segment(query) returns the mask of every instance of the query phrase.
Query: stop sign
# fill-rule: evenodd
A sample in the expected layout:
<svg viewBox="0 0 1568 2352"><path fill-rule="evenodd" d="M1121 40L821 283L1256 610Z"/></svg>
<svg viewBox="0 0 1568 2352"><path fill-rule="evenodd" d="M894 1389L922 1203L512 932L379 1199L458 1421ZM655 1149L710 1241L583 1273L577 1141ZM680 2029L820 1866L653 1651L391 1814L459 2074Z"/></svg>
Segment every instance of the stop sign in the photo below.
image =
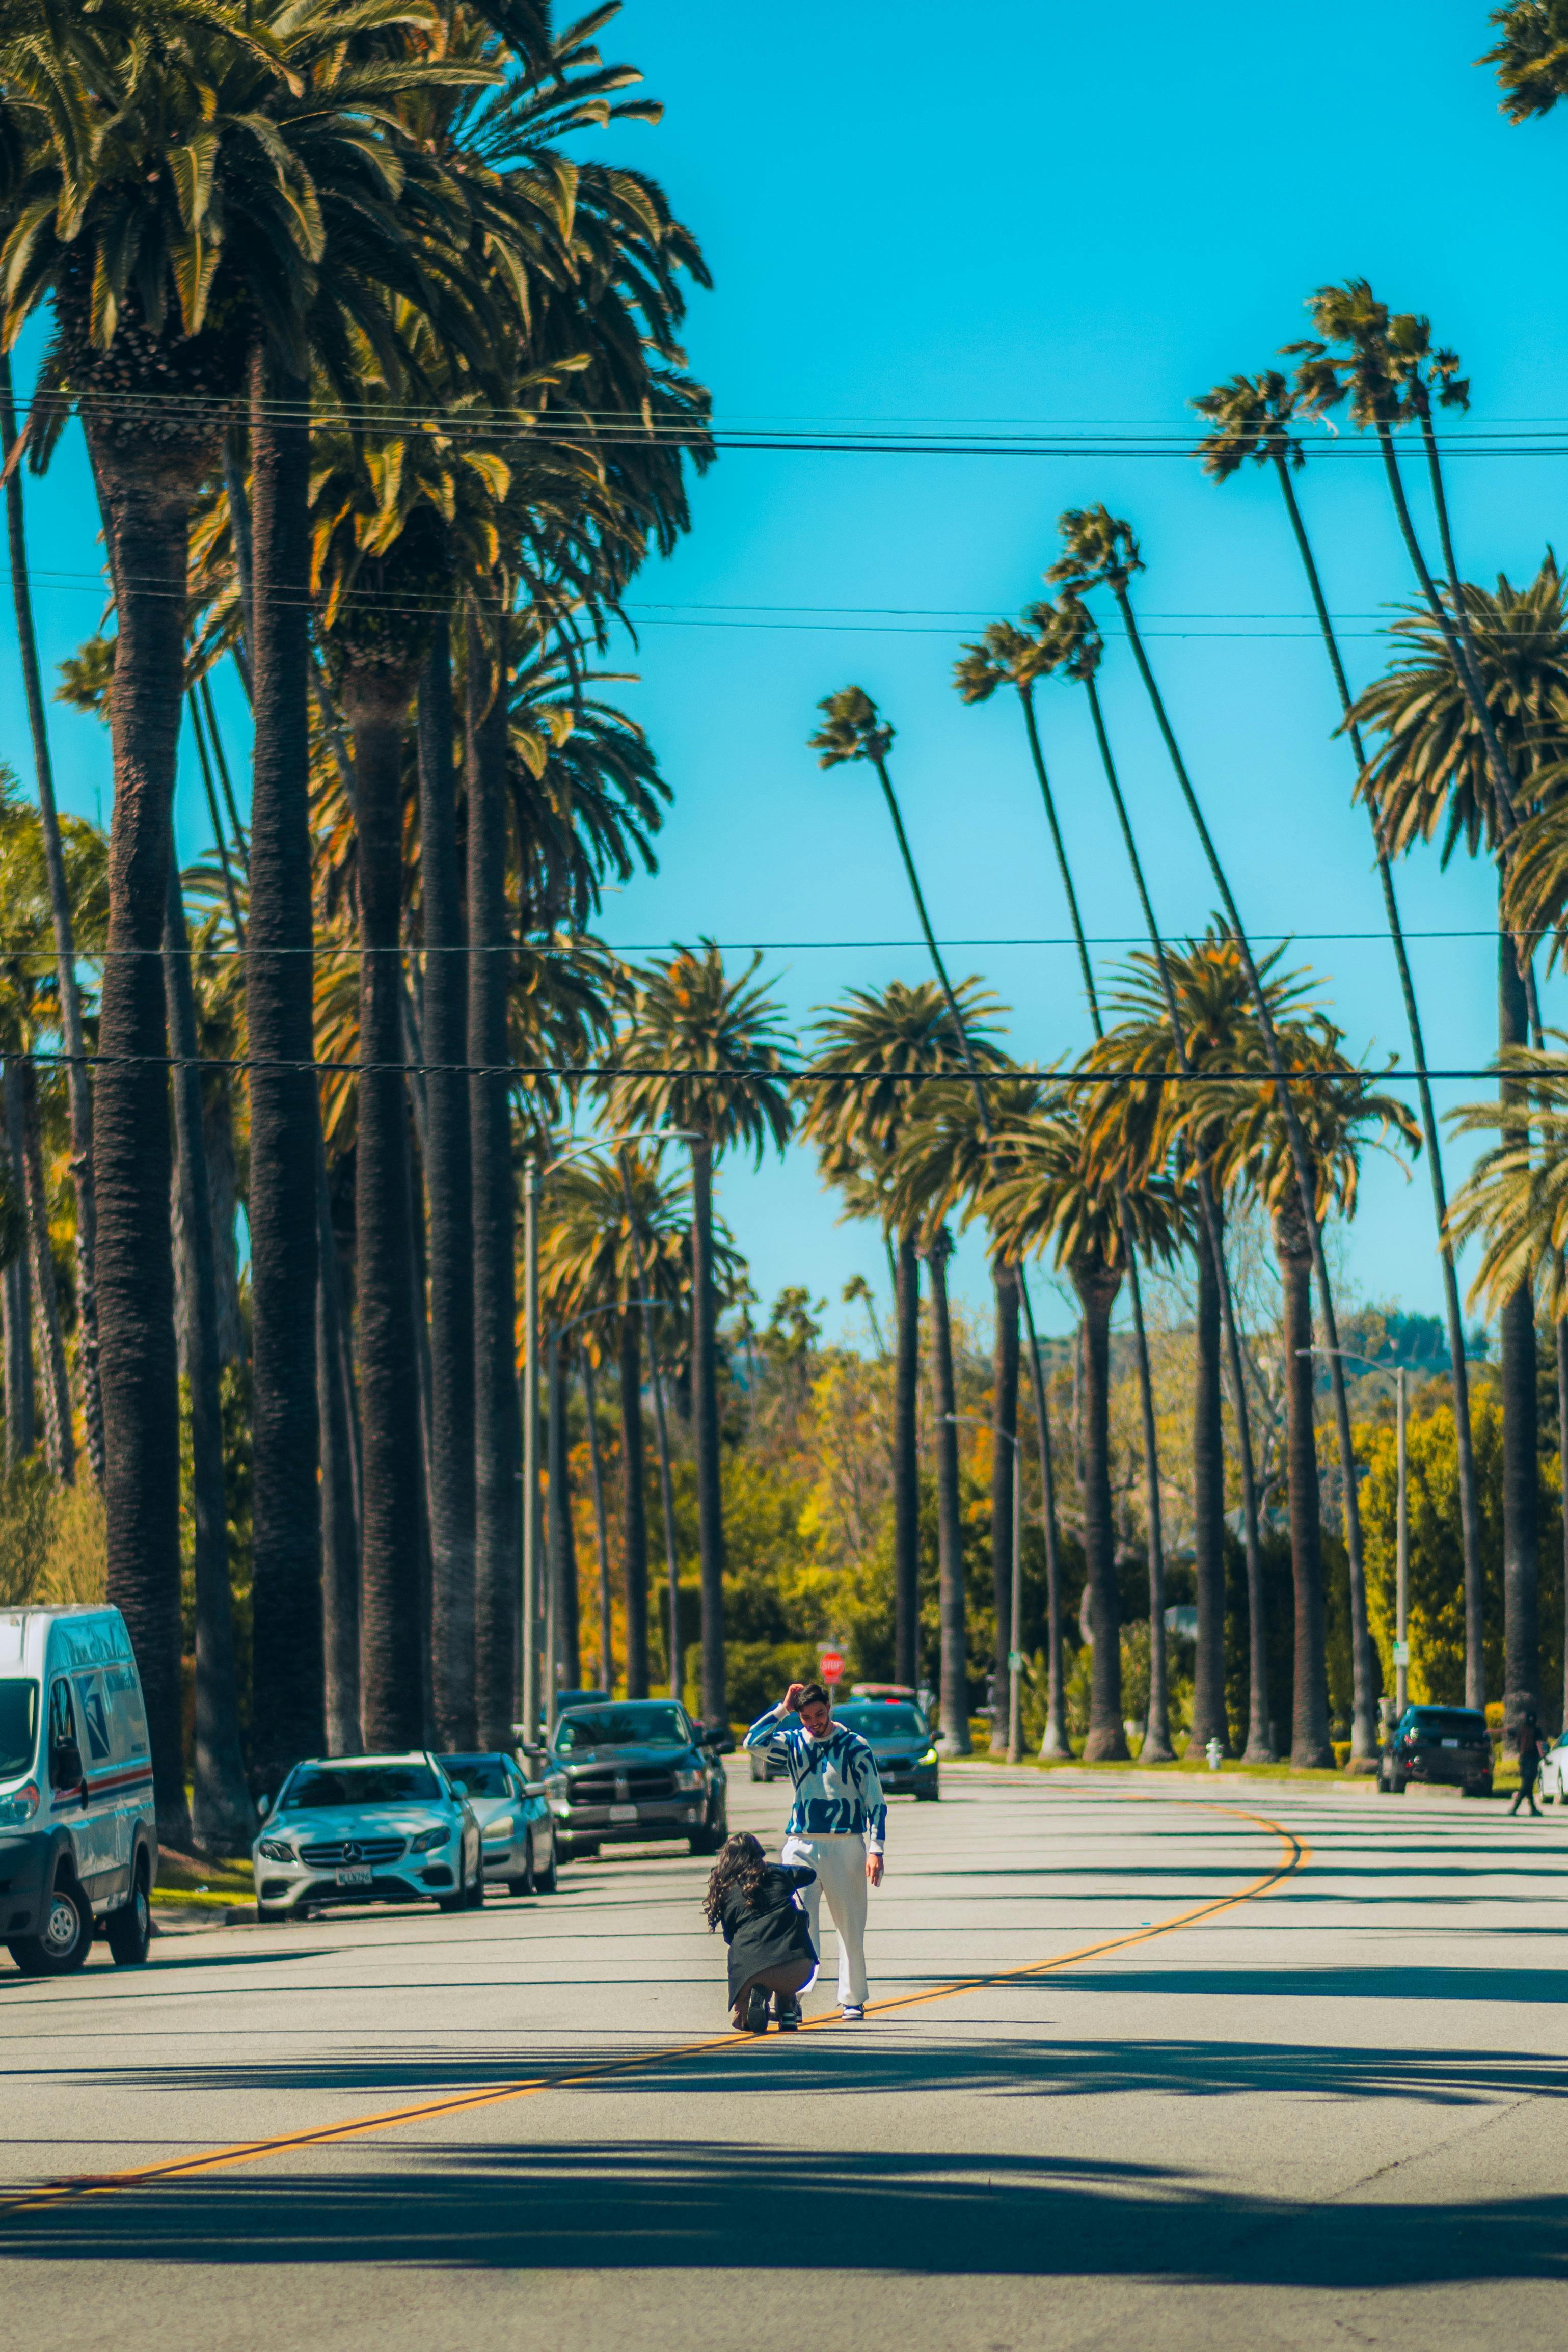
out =
<svg viewBox="0 0 1568 2352"><path fill-rule="evenodd" d="M820 1666L824 1680L829 1684L836 1683L841 1678L844 1671L844 1660L841 1654L835 1651L824 1651L820 1657Z"/></svg>

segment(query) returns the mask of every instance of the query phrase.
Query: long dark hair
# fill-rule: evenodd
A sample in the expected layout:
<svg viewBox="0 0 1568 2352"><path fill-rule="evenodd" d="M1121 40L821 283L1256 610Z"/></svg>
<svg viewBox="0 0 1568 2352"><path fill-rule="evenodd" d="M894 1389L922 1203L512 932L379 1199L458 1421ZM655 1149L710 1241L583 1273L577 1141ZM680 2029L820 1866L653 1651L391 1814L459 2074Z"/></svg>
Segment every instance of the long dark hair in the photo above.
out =
<svg viewBox="0 0 1568 2352"><path fill-rule="evenodd" d="M754 1903L767 1868L766 1854L761 1843L752 1834L740 1832L730 1836L721 1849L710 1874L702 1906L711 1933L721 1923L727 1899L732 1891L738 1891L748 1904Z"/></svg>

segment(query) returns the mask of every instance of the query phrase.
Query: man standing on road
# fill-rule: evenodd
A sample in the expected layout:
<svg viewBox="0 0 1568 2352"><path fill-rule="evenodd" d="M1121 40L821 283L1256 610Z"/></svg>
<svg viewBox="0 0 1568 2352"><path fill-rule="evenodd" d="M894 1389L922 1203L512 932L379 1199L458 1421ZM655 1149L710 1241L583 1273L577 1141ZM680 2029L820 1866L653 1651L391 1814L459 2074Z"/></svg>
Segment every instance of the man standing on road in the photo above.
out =
<svg viewBox="0 0 1568 2352"><path fill-rule="evenodd" d="M1531 1817L1539 1818L1534 1798L1535 1784L1539 1774L1542 1753L1534 1714L1530 1713L1519 1735L1519 1790L1510 1808L1510 1818L1516 1814L1521 1802L1528 1802Z"/></svg>
<svg viewBox="0 0 1568 2352"><path fill-rule="evenodd" d="M808 1909L814 1943L820 1951L819 1912L824 1893L839 1938L838 1992L844 2019L862 2019L868 1990L864 1954L868 1886L880 1885L887 1810L871 1748L862 1738L832 1722L829 1692L821 1683L791 1684L782 1702L755 1723L745 1736L746 1748L778 1747L786 1759L795 1792L781 1854L784 1865L805 1865L816 1874L799 1897ZM781 1730L783 1717L798 1714L801 1729Z"/></svg>

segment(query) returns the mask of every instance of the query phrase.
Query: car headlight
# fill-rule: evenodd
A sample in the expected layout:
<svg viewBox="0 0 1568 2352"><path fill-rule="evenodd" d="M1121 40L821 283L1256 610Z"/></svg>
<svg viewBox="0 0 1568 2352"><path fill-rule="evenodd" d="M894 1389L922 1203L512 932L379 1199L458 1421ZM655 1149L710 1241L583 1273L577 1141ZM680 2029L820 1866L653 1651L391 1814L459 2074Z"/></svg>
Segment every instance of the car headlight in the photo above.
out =
<svg viewBox="0 0 1568 2352"><path fill-rule="evenodd" d="M692 1792L700 1790L704 1784L704 1774L699 1767L679 1769L674 1775L674 1781L677 1791Z"/></svg>
<svg viewBox="0 0 1568 2352"><path fill-rule="evenodd" d="M33 1819L39 1802L39 1791L36 1783L28 1782L0 1799L0 1826L21 1826Z"/></svg>
<svg viewBox="0 0 1568 2352"><path fill-rule="evenodd" d="M483 1832L485 1839L500 1841L511 1838L515 1832L516 1825L513 1816L504 1815L493 1820L485 1825Z"/></svg>
<svg viewBox="0 0 1568 2352"><path fill-rule="evenodd" d="M936 1764L938 1759L936 1748L934 1744L918 1759L921 1768Z"/></svg>
<svg viewBox="0 0 1568 2352"><path fill-rule="evenodd" d="M412 1840L410 1851L416 1853L432 1851L447 1843L453 1832L451 1828L439 1826L420 1833Z"/></svg>
<svg viewBox="0 0 1568 2352"><path fill-rule="evenodd" d="M567 1802L569 1796L569 1783L567 1776L563 1772L548 1775L542 1784L546 1798L552 1805L561 1806Z"/></svg>
<svg viewBox="0 0 1568 2352"><path fill-rule="evenodd" d="M265 1838L259 1841L257 1850L260 1857L275 1863L292 1864L296 1858L292 1846L284 1840Z"/></svg>

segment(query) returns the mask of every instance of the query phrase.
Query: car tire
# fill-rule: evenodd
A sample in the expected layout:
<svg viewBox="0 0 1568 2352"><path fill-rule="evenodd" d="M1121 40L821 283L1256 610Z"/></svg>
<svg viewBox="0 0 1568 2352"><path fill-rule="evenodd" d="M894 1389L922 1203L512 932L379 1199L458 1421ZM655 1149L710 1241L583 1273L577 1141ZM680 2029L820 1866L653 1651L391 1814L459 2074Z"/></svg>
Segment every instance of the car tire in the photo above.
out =
<svg viewBox="0 0 1568 2352"><path fill-rule="evenodd" d="M752 1751L750 1758L750 1779L754 1783L766 1780L768 1776L766 1767L757 1753Z"/></svg>
<svg viewBox="0 0 1568 2352"><path fill-rule="evenodd" d="M915 1791L915 1800L917 1803L934 1802L940 1801L940 1790L933 1790L929 1791Z"/></svg>
<svg viewBox="0 0 1568 2352"><path fill-rule="evenodd" d="M525 1844L525 1865L523 1874L508 1882L510 1893L518 1897L532 1896L537 1891L534 1853L531 1832L528 1832Z"/></svg>
<svg viewBox="0 0 1568 2352"><path fill-rule="evenodd" d="M472 1881L463 1891L463 1907L468 1910L476 1911L483 1908L486 1895L482 1840L476 1849L474 1863L474 1875Z"/></svg>
<svg viewBox="0 0 1568 2352"><path fill-rule="evenodd" d="M151 1926L148 1865L144 1855L137 1858L132 1895L127 1904L109 1915L105 1923L106 1936L114 1966L132 1967L145 1964L150 1951Z"/></svg>
<svg viewBox="0 0 1568 2352"><path fill-rule="evenodd" d="M31 1976L60 1976L75 1972L84 1967L93 1939L94 1925L90 1904L74 1878L61 1874L46 1902L45 1922L40 1933L9 1939L7 1948L20 1972Z"/></svg>
<svg viewBox="0 0 1568 2352"><path fill-rule="evenodd" d="M474 1902L470 1885L465 1878L454 1894L436 1896L437 1908L445 1914L453 1914L478 1906ZM476 1858L476 1867L481 1892L479 1899L482 1904L482 1859ZM464 1864L459 1856L459 1877L463 1874Z"/></svg>
<svg viewBox="0 0 1568 2352"><path fill-rule="evenodd" d="M537 1892L542 1895L554 1895L558 1890L558 1858L556 1846L552 1838L551 1848L551 1858L547 1870L542 1873L535 1871L535 1884Z"/></svg>
<svg viewBox="0 0 1568 2352"><path fill-rule="evenodd" d="M292 1916L287 1906L264 1904L258 1902L256 1907L258 1924L281 1923Z"/></svg>

